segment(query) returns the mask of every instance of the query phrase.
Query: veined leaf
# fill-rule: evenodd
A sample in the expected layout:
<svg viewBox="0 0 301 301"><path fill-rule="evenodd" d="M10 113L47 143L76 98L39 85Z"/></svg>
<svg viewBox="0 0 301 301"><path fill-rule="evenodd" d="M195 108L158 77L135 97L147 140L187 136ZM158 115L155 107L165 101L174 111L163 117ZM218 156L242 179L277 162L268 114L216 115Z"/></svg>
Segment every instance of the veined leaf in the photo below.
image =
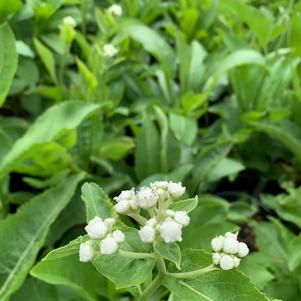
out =
<svg viewBox="0 0 301 301"><path fill-rule="evenodd" d="M93 183L85 183L82 187L82 198L84 201L86 206L87 216L87 221L89 221L95 217L96 216L100 216L98 217L105 218L112 217L114 214L113 206L109 198L104 192L97 184Z"/></svg>
<svg viewBox="0 0 301 301"><path fill-rule="evenodd" d="M14 76L17 69L18 56L16 50L15 40L14 35L11 29L8 24L4 23L4 24L0 26L0 42L1 40L0 47L0 108L4 102L12 82ZM0 2L0 14L2 13L1 8L2 10L1 0ZM10 3L5 5L10 6Z"/></svg>
<svg viewBox="0 0 301 301"><path fill-rule="evenodd" d="M76 128L82 121L87 116L99 108L99 106L78 101L70 101L53 106L41 115L22 137L16 141L9 153L4 157L1 165L0 166L0 176L13 169L16 164L24 159L29 153L33 147L38 147L51 141L57 138L62 134L64 130Z"/></svg>
<svg viewBox="0 0 301 301"><path fill-rule="evenodd" d="M155 242L154 245L154 250L158 253L164 258L176 264L177 269L180 269L181 261L181 251L179 246L177 245L179 244L173 243L167 244L163 242Z"/></svg>
<svg viewBox="0 0 301 301"><path fill-rule="evenodd" d="M35 197L29 202L22 206L18 212L6 218L0 225L0 237L7 239L2 239L0 247L0 300L4 300L14 292L21 285L25 278L28 271L34 262L35 258L43 244L50 227L59 214L71 199L79 182L83 179L83 175L81 174L68 178L60 184Z"/></svg>

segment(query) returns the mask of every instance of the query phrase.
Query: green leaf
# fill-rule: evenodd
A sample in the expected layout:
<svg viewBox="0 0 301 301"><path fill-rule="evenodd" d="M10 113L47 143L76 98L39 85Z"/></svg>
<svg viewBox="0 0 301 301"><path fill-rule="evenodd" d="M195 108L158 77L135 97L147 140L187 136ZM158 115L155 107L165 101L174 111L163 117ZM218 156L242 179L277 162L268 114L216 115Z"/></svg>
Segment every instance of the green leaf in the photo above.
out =
<svg viewBox="0 0 301 301"><path fill-rule="evenodd" d="M186 145L191 145L194 141L196 137L198 128L196 122L192 119L185 116L180 115L173 113L171 113L169 117L170 122L170 126L176 138L182 143Z"/></svg>
<svg viewBox="0 0 301 301"><path fill-rule="evenodd" d="M207 273L195 279L179 280L168 277L164 278L163 285L166 287L181 300L198 301L215 301L219 300L248 301L270 301L264 294L260 293L250 281L242 273L235 269L235 270L226 271L220 270ZM212 261L211 256L200 250L188 250L183 259L182 271L189 271L198 269L210 265Z"/></svg>
<svg viewBox="0 0 301 301"><path fill-rule="evenodd" d="M165 244L167 243L159 242L158 241L154 243L154 250L158 253L164 258L176 264L177 269L181 270L181 251L178 245L175 243Z"/></svg>
<svg viewBox="0 0 301 301"><path fill-rule="evenodd" d="M37 39L35 37L34 42L35 46L38 53L45 67L49 73L54 83L55 82L56 83L57 82L57 78L55 64L54 56L53 56L52 52Z"/></svg>
<svg viewBox="0 0 301 301"><path fill-rule="evenodd" d="M82 187L82 198L85 203L86 207L87 215L87 221L89 221L95 217L96 216L98 216L105 219L106 218L114 216L114 211L113 206L108 196L104 192L97 184L93 183L85 183Z"/></svg>
<svg viewBox="0 0 301 301"><path fill-rule="evenodd" d="M288 245L288 266L290 271L293 271L300 265L301 261L301 251L300 253L301 245L301 235L298 235L291 240Z"/></svg>
<svg viewBox="0 0 301 301"><path fill-rule="evenodd" d="M30 151L37 151L41 145L42 145L59 138L63 134L65 130L76 128L82 121L86 117L97 110L99 106L78 101L70 101L57 105L53 106L41 115L20 139L18 139L9 152L3 159L2 163L0 166L0 176L11 170L13 170L14 166L25 158L30 156Z"/></svg>
<svg viewBox="0 0 301 301"><path fill-rule="evenodd" d="M153 122L148 118L150 117L145 117L141 131L137 139L137 144L135 154L135 170L138 177L141 180L147 177L160 171L160 139L158 131Z"/></svg>
<svg viewBox="0 0 301 301"><path fill-rule="evenodd" d="M68 178L60 184L33 198L32 200L21 207L18 212L10 216L0 223L0 237L8 237L4 240L2 240L0 248L0 257L2 258L0 262L0 300L4 300L14 292L21 285L25 278L28 271L34 262L39 251L43 244L50 227L64 207L65 207L72 197L79 182L83 179L83 175L81 174Z"/></svg>
<svg viewBox="0 0 301 301"><path fill-rule="evenodd" d="M91 264L83 263L79 262L78 254L61 258L57 258L50 261L43 261L36 264L30 273L32 276L53 285L62 285L72 289L85 300L90 301L98 301L97 293L102 291L102 296L105 296L106 292L106 280L98 273L97 273Z"/></svg>
<svg viewBox="0 0 301 301"><path fill-rule="evenodd" d="M0 42L1 40L0 47L0 108L4 102L7 95L13 79L17 69L18 57L16 50L15 40L14 35L11 29L7 23L0 26ZM0 1L0 17L1 19L2 8L2 4L1 0ZM5 4L9 7L10 7L10 4Z"/></svg>
<svg viewBox="0 0 301 301"><path fill-rule="evenodd" d="M8 16L12 14L22 8L23 4L21 0L0 0L0 24L4 22ZM0 40L2 41L1 37Z"/></svg>
<svg viewBox="0 0 301 301"><path fill-rule="evenodd" d="M185 211L188 213L192 211L197 207L198 203L198 197L196 196L195 198L185 199L187 200L182 200L172 203L172 204L169 208L175 211Z"/></svg>
<svg viewBox="0 0 301 301"><path fill-rule="evenodd" d="M133 141L130 137L117 137L112 139L111 139L101 144L99 151L99 155L103 158L106 159L110 159L116 161L121 159L125 156L133 149L135 145Z"/></svg>

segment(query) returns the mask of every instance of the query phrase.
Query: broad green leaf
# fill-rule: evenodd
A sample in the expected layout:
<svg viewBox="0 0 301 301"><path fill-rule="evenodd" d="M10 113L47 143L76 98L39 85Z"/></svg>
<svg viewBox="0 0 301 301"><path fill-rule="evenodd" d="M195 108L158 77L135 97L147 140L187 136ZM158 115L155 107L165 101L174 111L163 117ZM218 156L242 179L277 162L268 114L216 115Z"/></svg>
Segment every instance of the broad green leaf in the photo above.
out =
<svg viewBox="0 0 301 301"><path fill-rule="evenodd" d="M259 292L246 276L245 277L242 273L235 269L236 270L226 271L220 270L207 273L195 279L178 280L168 277L164 278L163 285L172 291L180 300L199 301L217 301L222 300L245 301L270 301L264 294ZM200 250L188 250L183 259L182 272L195 270L210 265L212 261L211 256Z"/></svg>
<svg viewBox="0 0 301 301"><path fill-rule="evenodd" d="M185 199L187 200L182 200L172 203L172 204L169 208L175 211L185 211L188 213L192 211L197 207L198 203L198 197L196 196L195 198Z"/></svg>
<svg viewBox="0 0 301 301"><path fill-rule="evenodd" d="M39 251L43 244L50 227L64 207L65 207L72 197L79 182L83 179L83 175L79 174L68 178L60 184L36 196L29 202L24 205L14 214L6 218L0 225L0 237L5 237L8 239L2 240L0 248L0 257L2 258L0 262L0 300L4 300L14 292L21 285L25 278L28 271L34 262Z"/></svg>
<svg viewBox="0 0 301 301"><path fill-rule="evenodd" d="M39 146L47 143L59 138L66 130L76 128L82 121L86 117L97 110L99 106L78 101L69 101L58 105L53 106L41 115L22 137L16 141L9 153L4 157L1 165L0 166L0 175L3 175L13 169L16 164L20 162L26 157L32 149L38 150Z"/></svg>
<svg viewBox="0 0 301 301"><path fill-rule="evenodd" d="M4 102L7 95L17 68L18 57L17 55L14 35L11 29L7 23L5 23L0 26L0 42L1 40L0 47L0 108ZM1 19L2 7L2 1L0 0L0 17ZM10 6L10 4L6 3L7 6Z"/></svg>
<svg viewBox="0 0 301 301"><path fill-rule="evenodd" d="M52 52L37 39L35 37L34 42L35 46L38 53L46 69L49 73L54 83L55 82L56 83L57 82L57 78L55 64L54 56L53 56Z"/></svg>
<svg viewBox="0 0 301 301"><path fill-rule="evenodd" d="M87 221L91 220L92 219L96 216L98 216L102 218L106 218L114 216L115 212L114 214L113 206L108 196L104 192L97 184L93 183L85 183L82 187L82 198L85 203L86 207L87 217Z"/></svg>
<svg viewBox="0 0 301 301"><path fill-rule="evenodd" d="M136 149L135 154L135 170L138 177L141 180L147 177L160 171L160 139L158 131L153 122L148 118L150 117L145 117L141 131L138 136Z"/></svg>
<svg viewBox="0 0 301 301"><path fill-rule="evenodd" d="M106 294L106 280L95 270L91 264L83 263L79 262L78 254L66 257L54 259L50 261L42 261L36 264L30 273L34 277L53 285L62 285L72 289L85 300L90 301L98 301L97 293L101 292L104 297Z"/></svg>
<svg viewBox="0 0 301 301"><path fill-rule="evenodd" d="M0 24L4 22L8 16L12 14L22 8L23 4L21 0L0 0ZM0 40L2 41L1 37Z"/></svg>
<svg viewBox="0 0 301 301"><path fill-rule="evenodd" d="M290 271L292 271L294 270L300 265L301 261L301 251L300 253L301 245L301 235L298 235L291 240L288 245L288 266Z"/></svg>
<svg viewBox="0 0 301 301"><path fill-rule="evenodd" d="M154 57L171 70L175 70L175 55L173 50L166 41L163 37L161 37L159 33L152 29L144 25L137 24L135 25L131 25L126 28L126 32L128 32L133 39L142 44L146 51L150 52Z"/></svg>
<svg viewBox="0 0 301 301"><path fill-rule="evenodd" d="M103 158L106 159L110 159L116 161L121 159L125 156L133 149L135 145L133 141L130 137L117 137L112 139L111 139L101 144L99 151L99 155Z"/></svg>
<svg viewBox="0 0 301 301"><path fill-rule="evenodd" d="M164 258L176 264L177 269L181 269L181 251L179 246L177 245L179 244L173 243L167 244L163 242L158 242L158 241L154 243L154 250Z"/></svg>
<svg viewBox="0 0 301 301"><path fill-rule="evenodd" d="M169 117L170 125L171 128L176 138L182 143L186 145L191 145L194 141L196 137L198 128L196 122L191 118L177 114L173 113L171 113Z"/></svg>
<svg viewBox="0 0 301 301"><path fill-rule="evenodd" d="M17 41L16 42L16 50L18 54L26 57L34 58L35 56L35 55L31 48L24 42L20 40L19 40Z"/></svg>

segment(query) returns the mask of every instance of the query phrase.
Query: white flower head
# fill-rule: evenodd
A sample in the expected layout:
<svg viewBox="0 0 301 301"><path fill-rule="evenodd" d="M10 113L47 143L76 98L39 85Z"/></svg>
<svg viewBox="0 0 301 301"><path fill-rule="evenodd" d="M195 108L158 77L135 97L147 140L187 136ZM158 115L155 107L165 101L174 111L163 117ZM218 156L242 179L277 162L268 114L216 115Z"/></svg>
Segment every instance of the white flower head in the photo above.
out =
<svg viewBox="0 0 301 301"><path fill-rule="evenodd" d="M245 243L241 242L240 242L238 246L238 256L242 258L243 257L247 256L249 253L249 249L247 245Z"/></svg>
<svg viewBox="0 0 301 301"><path fill-rule="evenodd" d="M220 236L213 238L211 242L211 246L214 252L219 252L221 251L223 247L224 238L223 236Z"/></svg>
<svg viewBox="0 0 301 301"><path fill-rule="evenodd" d="M118 52L118 50L114 45L110 44L105 44L103 47L103 53L105 57L107 57L111 58L115 56Z"/></svg>
<svg viewBox="0 0 301 301"><path fill-rule="evenodd" d="M96 253L94 249L93 248L93 242L88 240L88 241L85 242L80 244L79 253L79 260L82 262L87 262L92 260Z"/></svg>
<svg viewBox="0 0 301 301"><path fill-rule="evenodd" d="M234 263L233 258L229 255L222 255L220 261L220 263L219 263L222 270L230 270L234 268Z"/></svg>
<svg viewBox="0 0 301 301"><path fill-rule="evenodd" d="M107 233L108 231L108 227L106 223L99 217L96 216L96 217L89 221L87 227L86 225L85 229L90 238L95 239L100 239L104 237Z"/></svg>
<svg viewBox="0 0 301 301"><path fill-rule="evenodd" d="M104 221L109 228L113 226L114 226L115 222L116 224L116 219L114 218L106 218Z"/></svg>
<svg viewBox="0 0 301 301"><path fill-rule="evenodd" d="M118 244L115 240L115 239L111 237L107 237L101 241L100 246L100 252L103 254L107 255L111 255L117 252L118 248Z"/></svg>
<svg viewBox="0 0 301 301"><path fill-rule="evenodd" d="M221 258L221 254L219 253L214 253L212 256L212 260L215 265L219 265Z"/></svg>
<svg viewBox="0 0 301 301"><path fill-rule="evenodd" d="M169 182L167 181L156 181L152 183L150 183L150 187L154 189L165 189L165 191L168 187Z"/></svg>
<svg viewBox="0 0 301 301"><path fill-rule="evenodd" d="M138 232L140 239L145 243L151 243L155 240L156 236L156 235L155 231L153 227L149 226L145 225L147 226L142 227Z"/></svg>
<svg viewBox="0 0 301 301"><path fill-rule="evenodd" d="M122 16L122 8L121 6L117 4L114 4L110 6L107 10L109 12L113 15L118 16Z"/></svg>
<svg viewBox="0 0 301 301"><path fill-rule="evenodd" d="M238 252L239 242L235 239L231 237L228 237L227 239L226 237L223 243L223 249L224 253L231 254L236 254Z"/></svg>
<svg viewBox="0 0 301 301"><path fill-rule="evenodd" d="M171 220L167 220L162 223L159 228L161 236L166 243L170 243L178 241L182 241L182 225L176 222Z"/></svg>
<svg viewBox="0 0 301 301"><path fill-rule="evenodd" d="M174 215L174 220L178 223L185 227L186 226L188 225L190 221L190 217L188 215L185 211L176 211Z"/></svg>
<svg viewBox="0 0 301 301"><path fill-rule="evenodd" d="M155 190L151 188L147 187L142 187L137 193L137 203L140 208L147 209L151 208L155 206L159 198Z"/></svg>
<svg viewBox="0 0 301 301"><path fill-rule="evenodd" d="M125 236L123 232L119 230L115 230L112 234L112 235L114 239L117 243L123 243L125 240Z"/></svg>
<svg viewBox="0 0 301 301"><path fill-rule="evenodd" d="M64 16L63 22L64 24L69 25L74 28L75 26L76 28L77 24L75 20L72 16L66 16L65 18Z"/></svg>
<svg viewBox="0 0 301 301"><path fill-rule="evenodd" d="M186 189L186 188L182 186L181 182L178 183L170 182L168 184L168 191L171 196L172 197L176 199L177 198L183 195Z"/></svg>
<svg viewBox="0 0 301 301"><path fill-rule="evenodd" d="M124 214L128 212L130 208L130 204L128 200L123 200L119 201L116 205L115 203L114 207L117 213Z"/></svg>
<svg viewBox="0 0 301 301"><path fill-rule="evenodd" d="M120 193L117 197L114 197L114 200L117 202L119 202L123 200L128 200L135 199L136 197L135 191L134 188L130 190L125 190Z"/></svg>

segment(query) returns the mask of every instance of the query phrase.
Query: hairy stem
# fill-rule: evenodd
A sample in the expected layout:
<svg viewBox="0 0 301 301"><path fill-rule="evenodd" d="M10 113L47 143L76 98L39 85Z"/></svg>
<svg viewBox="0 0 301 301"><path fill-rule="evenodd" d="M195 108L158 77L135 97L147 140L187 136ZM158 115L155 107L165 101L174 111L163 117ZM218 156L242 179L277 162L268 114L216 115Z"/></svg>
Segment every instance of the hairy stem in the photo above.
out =
<svg viewBox="0 0 301 301"><path fill-rule="evenodd" d="M172 277L180 279L190 278L194 278L204 274L212 271L219 270L219 268L218 268L213 265L209 265L209 266L204 268L193 271L180 273L166 273L166 275Z"/></svg>

